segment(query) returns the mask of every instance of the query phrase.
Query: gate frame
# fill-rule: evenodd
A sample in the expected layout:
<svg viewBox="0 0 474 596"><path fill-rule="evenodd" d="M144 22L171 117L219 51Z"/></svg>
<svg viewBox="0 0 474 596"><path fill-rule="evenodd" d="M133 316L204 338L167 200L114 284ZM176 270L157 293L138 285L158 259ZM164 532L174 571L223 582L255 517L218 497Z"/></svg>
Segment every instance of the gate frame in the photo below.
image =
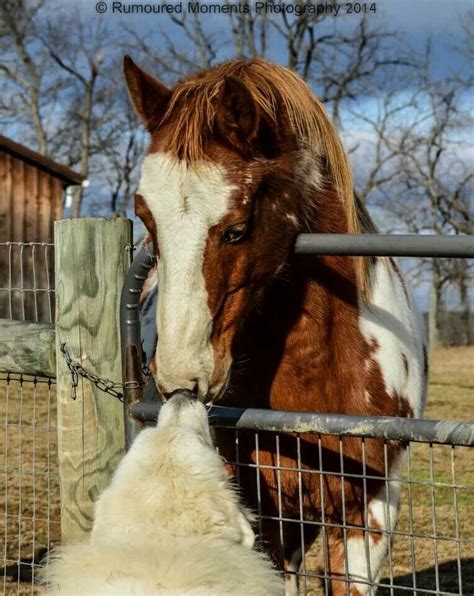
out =
<svg viewBox="0 0 474 596"><path fill-rule="evenodd" d="M393 417L370 417L346 415L307 413L271 410L230 408L221 406L211 406L210 424L235 428L343 435L362 436L391 440L412 441L470 446L474 445L474 423L440 420L412 419ZM143 402L143 389L144 381L141 364L143 359L139 316L141 291L150 270L156 262L153 252L153 245L149 242L135 257L122 289L121 302L121 324L126 444L128 448L144 423L157 421L161 399L151 376L147 394L154 402ZM404 235L365 234L360 235L340 234L300 234L295 242L295 254L343 255L348 256L386 256L458 258L474 258L474 242L472 236Z"/></svg>

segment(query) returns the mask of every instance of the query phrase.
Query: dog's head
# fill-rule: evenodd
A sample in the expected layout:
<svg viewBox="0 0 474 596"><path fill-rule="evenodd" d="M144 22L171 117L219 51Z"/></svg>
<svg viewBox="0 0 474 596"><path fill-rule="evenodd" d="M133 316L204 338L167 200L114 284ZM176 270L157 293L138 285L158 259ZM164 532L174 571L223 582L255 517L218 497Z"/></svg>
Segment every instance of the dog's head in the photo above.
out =
<svg viewBox="0 0 474 596"><path fill-rule="evenodd" d="M183 390L175 393L161 408L157 425L159 430L171 429L182 430L183 432L190 431L194 433L210 447L214 447L209 427L208 420L207 411L204 405L199 401L188 391Z"/></svg>
<svg viewBox="0 0 474 596"><path fill-rule="evenodd" d="M204 531L213 534L212 524L219 533L223 533L250 548L254 546L255 536L250 524L251 515L241 506L236 492L229 483L222 459L216 452L209 427L208 416L205 406L190 393L177 392L161 408L157 425L157 429L162 448L170 440L169 448L161 450L167 462L167 470L174 469L174 476L171 483L176 493L173 498L175 503L180 500L179 485L186 485L186 497L181 496L186 502L196 485L196 497L189 504L189 521L193 527L200 527ZM197 517L201 517L203 524L195 522ZM160 477L161 482L171 479ZM183 474L183 464L187 471Z"/></svg>

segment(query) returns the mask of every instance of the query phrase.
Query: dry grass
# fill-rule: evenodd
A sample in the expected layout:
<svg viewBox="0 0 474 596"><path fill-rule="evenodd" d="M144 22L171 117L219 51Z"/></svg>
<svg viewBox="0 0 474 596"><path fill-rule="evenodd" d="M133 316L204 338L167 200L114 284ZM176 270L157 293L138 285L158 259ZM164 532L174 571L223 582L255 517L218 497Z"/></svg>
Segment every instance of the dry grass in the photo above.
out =
<svg viewBox="0 0 474 596"><path fill-rule="evenodd" d="M459 594L474 594L474 543L469 545L460 544L459 556L462 561L462 593L459 589L457 542L440 538L456 538L455 497L459 514L459 539L474 541L474 525L471 520L474 509L474 450L469 448L435 445L432 452L433 468L433 479L436 484L461 484L471 488L457 489L436 486L432 491L429 485L412 485L410 498L408 484L402 485L400 516L397 531L439 537L436 541L429 538L411 538L407 536L396 536L392 547L392 566L387 561L381 582L389 585L393 577L393 584L401 587L392 591L381 588L377 594L406 594L424 593L422 589ZM430 383L425 418L442 419L474 421L474 347L439 348L430 355ZM430 481L430 450L427 444L411 444L411 480ZM310 554L306 569L313 570L320 564L322 547L320 542L315 545ZM308 594L324 594L316 581L308 581ZM432 512L433 503L435 512L434 527ZM410 529L410 516L413 524ZM438 579L435 575L438 566ZM412 589L415 584L418 590Z"/></svg>
<svg viewBox="0 0 474 596"><path fill-rule="evenodd" d="M3 456L0 483L0 497L2 516L0 535L4 537L3 564L11 565L20 559L29 558L41 547L48 548L60 539L59 516L59 493L57 471L55 393L54 388L42 383L34 384L11 379L10 384L0 378L0 416L3 415L3 428L0 434L0 452ZM389 583L391 574L396 585L406 586L408 590L394 589L393 594L414 594L412 568L417 569L415 578L417 587L436 591L436 558L438 563L439 591L459 593L457 559L457 543L452 540L436 540L398 536L393 544L391 569L387 563L382 582ZM436 351L431 356L431 380L426 413L426 418L441 419L474 420L474 347L441 349ZM474 527L470 518L474 505L474 453L469 449L435 446L433 450L434 482L439 483L452 483L452 462L456 473L455 481L459 484L470 485L471 489L457 489L456 495L459 512L458 538L474 540ZM437 487L432 491L429 485L412 485L412 529L414 533L442 537L456 537L453 488ZM428 445L411 445L412 479L422 481L430 479L430 459ZM463 594L474 594L474 546L461 546ZM403 485L399 532L410 532L410 512L408 487ZM9 582L4 578L4 593L32 593L32 583ZM321 545L317 544L307 558L307 571L314 571L321 552ZM308 580L308 594L321 594L314 581ZM432 510L433 501L435 506L436 533L433 527Z"/></svg>
<svg viewBox="0 0 474 596"><path fill-rule="evenodd" d="M433 490L428 486L414 485L412 492L413 512L413 531L445 537L456 537L455 498L459 512L458 537L462 540L474 541L474 525L471 518L474 505L474 454L472 449L463 447L438 446L433 446L432 456L433 466L433 481L438 484L461 484L471 488L459 489L438 486ZM425 414L425 418L474 421L474 347L460 347L434 350L430 357L430 386ZM420 588L459 593L457 557L457 543L451 540L410 539L405 537L396 539L394 546L394 574L397 578L396 584L413 587L412 542L415 551L416 586ZM412 480L430 480L430 455L428 445L416 444L411 447ZM474 544L469 545L461 544L459 554L462 561L462 594L474 594ZM408 489L404 486L402 492L399 530L409 530ZM436 577L436 560L438 564L438 589ZM432 505L436 513L433 521ZM410 592L399 590L402 595ZM389 576L389 568L384 571Z"/></svg>

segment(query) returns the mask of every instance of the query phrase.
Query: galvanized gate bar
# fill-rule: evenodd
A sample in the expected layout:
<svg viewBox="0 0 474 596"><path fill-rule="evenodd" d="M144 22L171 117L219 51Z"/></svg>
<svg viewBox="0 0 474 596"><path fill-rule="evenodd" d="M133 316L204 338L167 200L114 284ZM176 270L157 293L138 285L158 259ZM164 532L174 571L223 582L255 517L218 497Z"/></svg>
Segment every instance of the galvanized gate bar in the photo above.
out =
<svg viewBox="0 0 474 596"><path fill-rule="evenodd" d="M474 446L474 424L470 422L462 422L392 417L359 416L271 410L250 408L246 409L217 406L211 406L208 411L211 425L223 427L264 431L308 433L343 436L361 436L380 439L466 446ZM144 422L156 422L159 410L159 404L139 403L130 408L134 417Z"/></svg>
<svg viewBox="0 0 474 596"><path fill-rule="evenodd" d="M444 236L438 235L401 235L367 234L356 235L342 234L300 234L295 244L295 253L302 254L336 255L355 256L385 256L468 258L474 258L474 240L473 236L461 235Z"/></svg>
<svg viewBox="0 0 474 596"><path fill-rule="evenodd" d="M121 337L123 382L125 429L126 448L128 449L140 428L131 418L129 410L131 406L143 399L143 381L142 364L143 360L139 313L141 292L150 270L156 264L152 251L152 245L146 245L133 260L128 272L126 280L121 293L120 312L120 327Z"/></svg>

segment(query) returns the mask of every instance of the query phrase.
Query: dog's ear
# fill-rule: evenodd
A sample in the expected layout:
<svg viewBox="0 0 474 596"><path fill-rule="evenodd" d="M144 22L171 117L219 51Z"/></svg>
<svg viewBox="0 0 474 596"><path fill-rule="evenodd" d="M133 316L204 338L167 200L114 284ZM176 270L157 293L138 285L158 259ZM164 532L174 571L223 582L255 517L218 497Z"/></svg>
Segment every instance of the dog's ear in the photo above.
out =
<svg viewBox="0 0 474 596"><path fill-rule="evenodd" d="M240 511L238 518L238 524L241 531L241 544L246 547L250 549L254 548L255 540L255 535L253 530L244 512Z"/></svg>

